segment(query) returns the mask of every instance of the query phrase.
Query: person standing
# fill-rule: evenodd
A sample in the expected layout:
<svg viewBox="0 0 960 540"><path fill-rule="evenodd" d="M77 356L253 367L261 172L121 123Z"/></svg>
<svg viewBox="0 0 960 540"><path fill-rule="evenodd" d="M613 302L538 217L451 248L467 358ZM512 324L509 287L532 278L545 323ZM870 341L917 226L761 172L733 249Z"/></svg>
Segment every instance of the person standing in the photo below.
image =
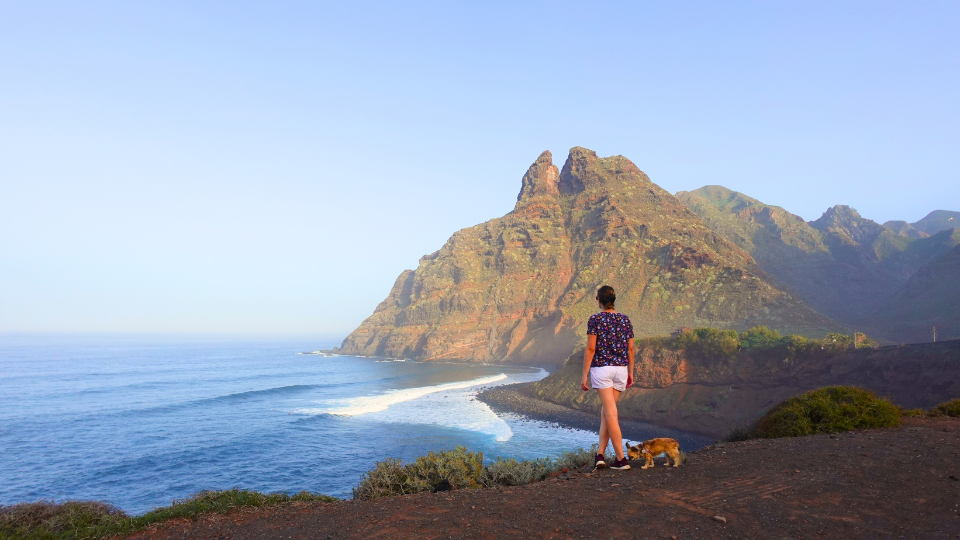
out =
<svg viewBox="0 0 960 540"><path fill-rule="evenodd" d="M584 358L581 390L588 391L588 378L593 388L597 390L602 405L598 452L595 462L597 468L607 467L604 456L608 443L612 442L617 460L609 467L621 470L630 469L629 463L623 453L622 437L618 419L617 403L623 391L632 385L635 356L633 327L629 317L615 311L616 294L612 287L605 285L598 289L596 298L601 311L591 316L587 324L588 340Z"/></svg>

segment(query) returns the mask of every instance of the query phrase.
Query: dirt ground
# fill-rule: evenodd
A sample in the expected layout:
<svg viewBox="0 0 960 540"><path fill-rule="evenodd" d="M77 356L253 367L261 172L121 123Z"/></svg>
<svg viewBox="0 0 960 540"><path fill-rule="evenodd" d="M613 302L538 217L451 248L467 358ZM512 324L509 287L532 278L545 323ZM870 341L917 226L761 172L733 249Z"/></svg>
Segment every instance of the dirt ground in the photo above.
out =
<svg viewBox="0 0 960 540"><path fill-rule="evenodd" d="M677 469L664 467L661 459L653 469L641 470L638 462L630 471L576 471L524 487L422 494L370 501L348 501L325 504L297 504L175 522L130 536L137 539L403 539L517 539L640 538L713 539L725 538L960 539L960 419L910 419L905 427L841 434L717 444L689 454L687 464Z"/></svg>

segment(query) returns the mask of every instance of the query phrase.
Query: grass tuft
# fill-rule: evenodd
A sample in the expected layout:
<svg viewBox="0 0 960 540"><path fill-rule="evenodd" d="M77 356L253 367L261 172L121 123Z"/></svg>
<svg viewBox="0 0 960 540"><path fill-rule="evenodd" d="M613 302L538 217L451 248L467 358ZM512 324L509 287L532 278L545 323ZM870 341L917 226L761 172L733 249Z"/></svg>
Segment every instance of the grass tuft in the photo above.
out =
<svg viewBox="0 0 960 540"><path fill-rule="evenodd" d="M240 508L270 506L295 501L334 502L336 498L304 491L291 496L283 493L269 494L246 490L233 489L222 491L203 491L187 499L175 500L171 506L159 508L139 516L130 516L106 503L91 501L70 501L59 503L44 501L0 507L0 540L14 539L37 540L72 540L102 538L129 533L172 518L193 518L206 513L227 513Z"/></svg>

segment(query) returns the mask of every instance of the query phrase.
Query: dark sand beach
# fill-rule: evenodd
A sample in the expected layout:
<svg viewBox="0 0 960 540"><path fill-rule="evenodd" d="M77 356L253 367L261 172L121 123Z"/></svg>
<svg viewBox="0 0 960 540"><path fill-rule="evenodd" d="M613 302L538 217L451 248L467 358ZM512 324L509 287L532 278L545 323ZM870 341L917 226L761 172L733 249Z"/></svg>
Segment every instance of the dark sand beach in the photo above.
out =
<svg viewBox="0 0 960 540"><path fill-rule="evenodd" d="M477 399L485 403L495 411L519 414L533 419L555 423L561 426L597 432L599 425L599 415L566 407L531 397L517 390L531 383L518 383L487 388L478 393ZM643 440L659 436L679 439L685 449L696 449L715 441L717 437L655 426L647 423L621 420L620 424L624 440L633 441Z"/></svg>

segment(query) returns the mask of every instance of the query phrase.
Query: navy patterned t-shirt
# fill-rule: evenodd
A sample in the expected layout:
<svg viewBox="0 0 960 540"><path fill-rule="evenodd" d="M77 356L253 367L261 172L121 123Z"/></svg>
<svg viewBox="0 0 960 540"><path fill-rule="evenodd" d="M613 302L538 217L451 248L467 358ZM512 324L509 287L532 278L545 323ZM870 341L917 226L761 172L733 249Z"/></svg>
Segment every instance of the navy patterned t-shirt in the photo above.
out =
<svg viewBox="0 0 960 540"><path fill-rule="evenodd" d="M615 366L629 366L628 343L634 336L633 326L629 318L624 314L613 312L601 312L590 316L587 325L587 334L597 336L595 353L590 367Z"/></svg>

